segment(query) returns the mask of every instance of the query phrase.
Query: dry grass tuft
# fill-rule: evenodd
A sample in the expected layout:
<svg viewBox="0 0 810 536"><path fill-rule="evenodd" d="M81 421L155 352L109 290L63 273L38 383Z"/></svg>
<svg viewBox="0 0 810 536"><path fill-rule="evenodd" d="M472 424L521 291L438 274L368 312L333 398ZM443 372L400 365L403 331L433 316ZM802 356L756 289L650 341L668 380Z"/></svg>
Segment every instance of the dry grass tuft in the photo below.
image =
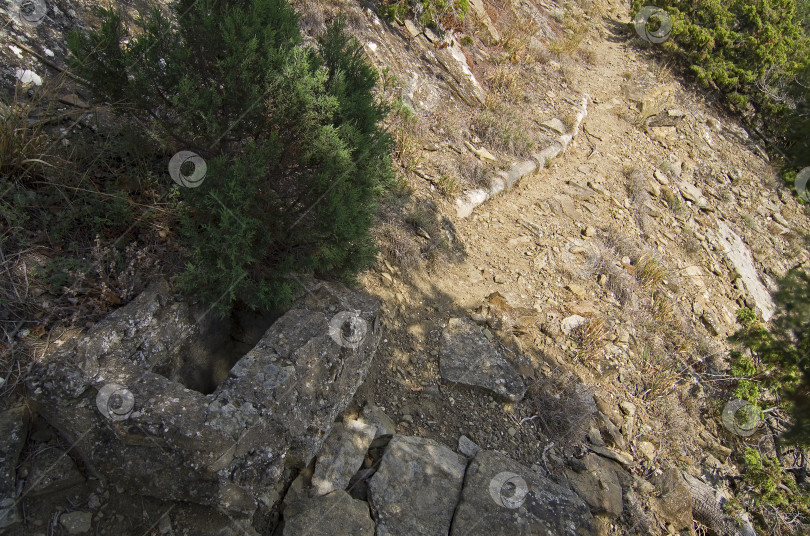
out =
<svg viewBox="0 0 810 536"><path fill-rule="evenodd" d="M488 97L485 106L473 120L473 129L489 148L521 157L528 156L534 148L536 136L535 128L528 120L526 116L518 106Z"/></svg>
<svg viewBox="0 0 810 536"><path fill-rule="evenodd" d="M608 330L607 323L603 317L590 317L585 325L577 329L573 336L577 344L577 354L582 360L587 361L600 357L604 346Z"/></svg>
<svg viewBox="0 0 810 536"><path fill-rule="evenodd" d="M404 270L412 269L420 265L421 258L420 249L412 234L408 232L404 229L392 223L388 223L380 227L378 231L378 242L383 253L387 258L391 259Z"/></svg>
<svg viewBox="0 0 810 536"><path fill-rule="evenodd" d="M641 286L650 292L654 292L665 282L670 274L670 271L659 257L650 253L645 253L640 257L636 263L635 275Z"/></svg>
<svg viewBox="0 0 810 536"><path fill-rule="evenodd" d="M537 416L547 437L554 440L559 440L583 437L586 432L595 409L592 399L592 393L573 376L560 370L555 370L549 377L542 377L529 385L524 403L531 414Z"/></svg>
<svg viewBox="0 0 810 536"><path fill-rule="evenodd" d="M652 346L644 345L639 351L637 367L641 372L642 376L643 390L639 397L645 400L652 400L669 396L675 391L677 386L682 379L682 368L677 360L670 356L662 349Z"/></svg>
<svg viewBox="0 0 810 536"><path fill-rule="evenodd" d="M503 98L513 103L521 101L523 95L520 83L520 74L518 69L511 65L507 64L497 66L494 71L487 79L487 83L490 89Z"/></svg>

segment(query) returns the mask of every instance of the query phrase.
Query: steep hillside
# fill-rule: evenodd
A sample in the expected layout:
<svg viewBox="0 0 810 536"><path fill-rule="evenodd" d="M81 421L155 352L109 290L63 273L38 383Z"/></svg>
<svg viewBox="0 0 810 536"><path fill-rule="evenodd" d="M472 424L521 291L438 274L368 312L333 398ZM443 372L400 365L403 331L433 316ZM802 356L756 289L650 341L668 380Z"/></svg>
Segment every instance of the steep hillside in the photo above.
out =
<svg viewBox="0 0 810 536"><path fill-rule="evenodd" d="M776 441L788 418L779 408L745 414L751 404L736 398L729 337L740 328L736 312L747 307L767 323L778 310L771 295L791 268L810 266L803 235L810 225L807 211L782 181L764 146L631 25L628 3L617 1L471 0L468 13L450 11L430 27L405 10L398 20L383 17L376 2L297 0L306 44L312 44L339 15L379 72L378 97L392 108L385 126L394 137L397 183L383 198L374 231L380 247L377 264L360 276L356 296L319 283L300 295L292 312L240 317L225 328L170 300L169 284L161 283L122 310L144 287L178 270L171 197L143 195L136 204L161 208L136 238L121 271L110 268L103 285L81 278L65 292L37 291L40 330L17 325L6 349L34 352L29 380L11 351L5 389L0 429L10 430L1 488L11 499L0 504L0 524L15 534L351 534L687 534L749 534L765 528L776 534L806 534L809 529L805 451ZM64 31L92 18L78 6L62 8L42 28L14 25L2 35L7 80L24 77L24 68L49 80L65 65ZM88 106L110 127L105 108L79 81L65 79L58 89L65 115L79 111L75 124L59 123L67 147L95 128ZM90 410L104 380L124 389L133 403L121 421ZM228 348L194 380L183 359L230 329ZM98 353L92 381L48 364L45 355L88 357ZM124 355L149 364L150 387L108 364ZM346 344L345 318L320 335L314 327L342 308L352 330L362 324L362 345ZM30 263L49 266L47 259L25 252L7 266L10 282L20 281ZM779 463L754 472L749 448ZM122 152L108 168L130 173L131 153ZM137 222L125 230L105 227L104 240L117 243ZM87 261L100 266L114 266L99 251ZM151 413L143 407L164 395L165 407ZM768 485L786 500L762 502ZM293 376L301 382L287 391L272 391ZM186 473L175 479L170 464L179 458ZM160 486L149 482L149 469L161 472ZM31 420L14 406L32 406ZM110 463L114 452L132 463Z"/></svg>

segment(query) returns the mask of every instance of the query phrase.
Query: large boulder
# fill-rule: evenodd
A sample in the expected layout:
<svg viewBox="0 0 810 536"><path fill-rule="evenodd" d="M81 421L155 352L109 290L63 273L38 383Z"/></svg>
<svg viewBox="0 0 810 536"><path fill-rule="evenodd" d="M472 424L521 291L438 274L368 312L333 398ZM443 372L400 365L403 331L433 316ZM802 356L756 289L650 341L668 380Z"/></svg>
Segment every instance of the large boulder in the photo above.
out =
<svg viewBox="0 0 810 536"><path fill-rule="evenodd" d="M462 487L466 463L465 459L445 446L428 439L395 435L391 440L382 458L379 468L369 483L371 504L377 523L377 536L397 536L402 535L425 536L447 536Z"/></svg>
<svg viewBox="0 0 810 536"><path fill-rule="evenodd" d="M592 533L591 521L592 517L588 507L570 488L561 486L502 454L492 451L480 451L467 469L460 503L456 509L451 536L511 536L517 534L552 534L556 536L586 536Z"/></svg>
<svg viewBox="0 0 810 536"><path fill-rule="evenodd" d="M191 390L155 371L175 370L188 360L203 330L187 305L174 299L167 283L160 281L77 339L46 355L32 370L27 385L37 411L73 445L91 473L132 491L166 500L182 500L217 507L234 514L251 515L258 506L274 507L297 469L308 464L364 379L380 337L379 302L334 284L313 283L313 288L266 331L259 342L231 368L229 375L210 395Z"/></svg>

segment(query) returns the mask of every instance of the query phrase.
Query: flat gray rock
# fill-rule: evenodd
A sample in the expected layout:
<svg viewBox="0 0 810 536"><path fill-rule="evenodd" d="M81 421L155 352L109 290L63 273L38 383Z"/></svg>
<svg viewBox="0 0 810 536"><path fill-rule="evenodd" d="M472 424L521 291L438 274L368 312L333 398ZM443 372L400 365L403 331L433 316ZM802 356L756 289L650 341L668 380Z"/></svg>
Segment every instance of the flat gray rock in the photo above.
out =
<svg viewBox="0 0 810 536"><path fill-rule="evenodd" d="M715 235L715 243L741 277L746 289L750 293L763 320L767 322L774 314L776 308L767 287L763 284L758 271L755 266L752 254L744 242L725 222L718 220Z"/></svg>
<svg viewBox="0 0 810 536"><path fill-rule="evenodd" d="M338 490L321 497L294 502L287 507L284 512L285 525L282 536L373 536L375 526L369 514L368 503L353 499L346 491Z"/></svg>
<svg viewBox="0 0 810 536"><path fill-rule="evenodd" d="M507 400L518 401L522 399L526 391L526 387L516 370L506 360L484 335L480 327L467 319L451 318L442 334L440 356L440 373L443 379L447 381L485 389Z"/></svg>
<svg viewBox="0 0 810 536"><path fill-rule="evenodd" d="M361 467L368 448L375 436L376 427L357 420L346 419L341 423L337 423L331 431L318 455L312 482L313 494L317 496L324 495L336 490L342 490L347 487L351 478Z"/></svg>
<svg viewBox="0 0 810 536"><path fill-rule="evenodd" d="M379 468L369 483L370 501L377 523L377 536L446 536L450 530L451 522L462 488L466 464L465 459L445 446L428 439L395 435L382 458Z"/></svg>
<svg viewBox="0 0 810 536"><path fill-rule="evenodd" d="M592 517L588 507L573 491L539 475L530 469L507 457L493 451L480 451L467 469L461 500L456 510L450 536L508 536L528 534L563 536L583 536L592 534L591 521Z"/></svg>

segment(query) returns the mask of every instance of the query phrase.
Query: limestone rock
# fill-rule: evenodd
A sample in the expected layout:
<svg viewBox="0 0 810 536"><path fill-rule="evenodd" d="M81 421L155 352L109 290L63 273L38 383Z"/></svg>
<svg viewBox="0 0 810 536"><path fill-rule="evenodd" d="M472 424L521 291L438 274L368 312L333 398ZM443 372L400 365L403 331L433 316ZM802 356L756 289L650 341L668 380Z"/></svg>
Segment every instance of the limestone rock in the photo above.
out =
<svg viewBox="0 0 810 536"><path fill-rule="evenodd" d="M501 38L500 34L493 24L491 19L486 11L482 0L471 0L470 5L475 16L480 24L477 34L482 41L488 46L493 46L499 43Z"/></svg>
<svg viewBox="0 0 810 536"><path fill-rule="evenodd" d="M413 38L417 37L421 32L414 22L410 19L406 19L404 23L406 29L410 37Z"/></svg>
<svg viewBox="0 0 810 536"><path fill-rule="evenodd" d="M73 535L86 534L91 530L92 522L92 512L75 511L60 515L59 522L68 534Z"/></svg>
<svg viewBox="0 0 810 536"><path fill-rule="evenodd" d="M453 90L467 105L476 106L483 104L486 96L486 92L474 75L467 62L466 57L459 44L454 41L449 47L434 49L433 53L438 61L446 70L450 76L450 80L446 80Z"/></svg>
<svg viewBox="0 0 810 536"><path fill-rule="evenodd" d="M368 448L375 436L376 428L357 420L346 419L342 422L335 425L323 445L319 453L312 481L313 492L316 496L325 495L333 491L345 489L351 478L360 468Z"/></svg>
<svg viewBox="0 0 810 536"><path fill-rule="evenodd" d="M624 466L631 466L634 460L632 456L628 453L609 448L592 445L588 445L588 448L597 454L604 457L615 461Z"/></svg>
<svg viewBox="0 0 810 536"><path fill-rule="evenodd" d="M367 503L352 498L346 491L338 490L320 497L293 502L284 509L285 524L282 536L373 536L375 526L369 514L369 509Z"/></svg>
<svg viewBox="0 0 810 536"><path fill-rule="evenodd" d="M543 122L540 125L546 128L557 134L564 134L568 132L568 128L560 119L556 118L551 119Z"/></svg>
<svg viewBox="0 0 810 536"><path fill-rule="evenodd" d="M490 195L486 190L481 189L477 189L465 193L465 194L456 200L456 204L457 216L460 218L465 218L471 215L474 209L489 199Z"/></svg>
<svg viewBox="0 0 810 536"><path fill-rule="evenodd" d="M717 244L730 263L739 274L743 281L745 287L752 297L761 316L764 321L768 322L775 312L775 305L768 290L762 282L756 268L750 251L742 240L724 221L718 220L715 236Z"/></svg>
<svg viewBox="0 0 810 536"><path fill-rule="evenodd" d="M618 517L621 513L623 508L622 495L622 488L616 473L607 460L593 453L588 453L582 460L585 469L579 472L568 469L566 475L576 493L589 505L592 513L597 514L603 513L612 518Z"/></svg>
<svg viewBox="0 0 810 536"><path fill-rule="evenodd" d="M578 315L572 315L567 317L561 321L561 329L566 335L584 325L587 323L587 319L585 317Z"/></svg>
<svg viewBox="0 0 810 536"><path fill-rule="evenodd" d="M456 510L451 536L476 536L528 534L553 534L557 536L577 536L591 534L591 514L586 504L569 488L563 487L513 460L493 451L480 451L468 467L460 502Z"/></svg>
<svg viewBox="0 0 810 536"><path fill-rule="evenodd" d="M370 500L377 524L377 536L419 535L428 536L446 536L449 531L464 479L466 462L463 457L445 446L428 439L394 435L383 456L378 470L369 482Z"/></svg>
<svg viewBox="0 0 810 536"><path fill-rule="evenodd" d="M396 431L396 426L392 419L379 407L371 403L366 403L362 413L363 421L368 424L375 427L375 432L374 439L383 435L393 435Z"/></svg>
<svg viewBox="0 0 810 536"><path fill-rule="evenodd" d="M139 494L212 506L237 515L251 516L259 504L274 506L295 473L315 456L338 416L345 410L365 376L381 335L378 301L335 284L312 282L308 293L266 331L257 345L232 367L228 378L211 394L203 395L152 371L154 365L184 354L201 335L200 326L185 303L175 301L167 282L158 282L129 304L108 316L81 338L49 354L34 366L27 382L31 398L40 414L68 440L90 469ZM346 325L352 325L350 336L345 334Z"/></svg>
<svg viewBox="0 0 810 536"><path fill-rule="evenodd" d="M527 388L515 369L489 341L482 332L481 328L469 320L460 318L451 318L442 334L440 354L440 373L443 379L447 381L485 389L509 400L518 401L522 399Z"/></svg>
<svg viewBox="0 0 810 536"><path fill-rule="evenodd" d="M681 194L686 200L699 205L706 205L707 202L700 189L690 183L685 181L678 182L678 187Z"/></svg>
<svg viewBox="0 0 810 536"><path fill-rule="evenodd" d="M657 478L656 485L661 491L660 496L652 498L651 505L661 521L672 524L678 531L692 527L692 497L678 469L670 468Z"/></svg>

